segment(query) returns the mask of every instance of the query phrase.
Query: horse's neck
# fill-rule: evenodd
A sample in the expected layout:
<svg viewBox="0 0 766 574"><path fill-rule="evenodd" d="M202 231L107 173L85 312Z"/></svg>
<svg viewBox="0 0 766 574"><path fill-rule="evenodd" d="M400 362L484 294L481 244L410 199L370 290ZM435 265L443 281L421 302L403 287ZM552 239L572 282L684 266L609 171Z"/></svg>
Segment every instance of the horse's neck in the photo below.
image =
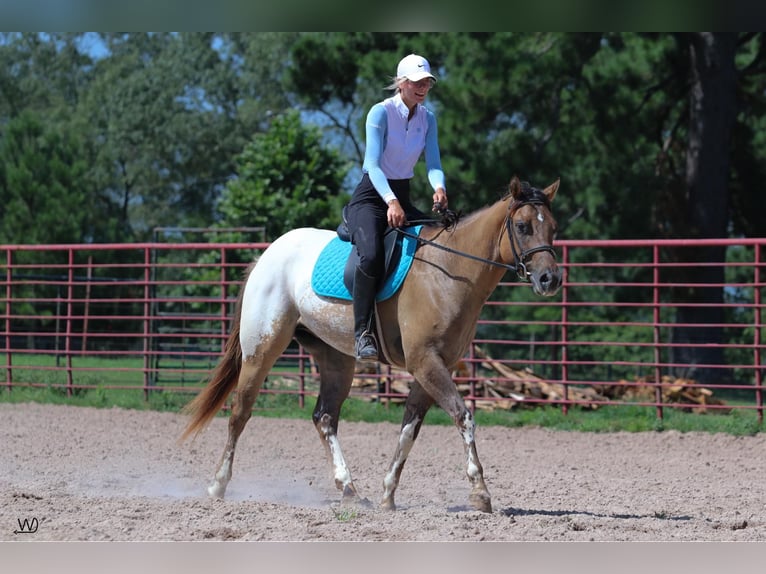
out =
<svg viewBox="0 0 766 574"><path fill-rule="evenodd" d="M467 219L455 231L455 241L460 245L459 249L471 254L491 261L500 262L500 241L504 228L508 205L508 201L500 201L474 214Z"/></svg>
<svg viewBox="0 0 766 574"><path fill-rule="evenodd" d="M447 232L450 237L445 237L442 243L452 249L492 262L500 263L500 243L504 228L505 219L508 207L508 200L502 200L471 215L459 223L453 232ZM504 268L500 266L478 262L472 259L450 254L450 261L459 266L460 274L469 279L476 287L481 289L487 296L493 291L505 272Z"/></svg>

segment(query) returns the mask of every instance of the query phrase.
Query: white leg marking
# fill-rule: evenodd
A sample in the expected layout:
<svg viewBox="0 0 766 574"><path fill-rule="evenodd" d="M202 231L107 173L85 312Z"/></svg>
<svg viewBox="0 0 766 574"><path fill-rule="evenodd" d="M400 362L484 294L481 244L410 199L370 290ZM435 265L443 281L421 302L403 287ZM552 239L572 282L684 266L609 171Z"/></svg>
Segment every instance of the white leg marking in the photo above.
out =
<svg viewBox="0 0 766 574"><path fill-rule="evenodd" d="M393 490L397 487L397 472L405 462L409 454L414 443L415 429L420 419L416 419L404 426L400 434L398 446L395 459L384 479L385 496L388 497Z"/></svg>
<svg viewBox="0 0 766 574"><path fill-rule="evenodd" d="M470 448L475 445L475 422L470 412L466 412L463 419L463 428L461 432L464 442L467 448L468 458L467 473L472 482L480 477L479 468L475 460L475 448Z"/></svg>
<svg viewBox="0 0 766 574"><path fill-rule="evenodd" d="M207 488L209 496L216 498L224 498L225 491L231 476L231 472L232 452L228 450L215 477L212 484Z"/></svg>
<svg viewBox="0 0 766 574"><path fill-rule="evenodd" d="M326 438L328 443L333 462L334 472L334 477L336 484L340 484L344 488L352 482L350 472L343 457L340 445L336 435L331 435Z"/></svg>

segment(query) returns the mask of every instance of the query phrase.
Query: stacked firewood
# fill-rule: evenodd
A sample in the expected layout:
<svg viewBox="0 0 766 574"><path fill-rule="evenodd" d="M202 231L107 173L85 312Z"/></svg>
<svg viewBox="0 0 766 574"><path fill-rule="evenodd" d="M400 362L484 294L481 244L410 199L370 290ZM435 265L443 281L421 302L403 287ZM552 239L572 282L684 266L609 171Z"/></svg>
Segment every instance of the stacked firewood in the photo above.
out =
<svg viewBox="0 0 766 574"><path fill-rule="evenodd" d="M471 374L466 364L461 361L452 374L460 394L474 398L476 408L487 410L508 410L524 406L534 406L566 400L575 402L583 408L596 409L603 404L615 401L655 401L655 387L648 379L638 379L633 382L622 380L612 385L575 386L569 385L565 392L564 384L549 382L536 375L529 369L516 369L492 358L479 347L474 345L474 355L481 360L480 367L491 375L479 380L471 380ZM356 394L367 400L396 403L404 402L402 395L408 394L410 377L403 371L392 369L391 376L383 380L376 376L376 366L359 366L353 385ZM699 386L692 380L663 377L661 385L662 402L684 404L683 410L700 413L709 412L723 413L731 409L720 408L724 402L714 397L712 390ZM709 405L720 405L710 410Z"/></svg>
<svg viewBox="0 0 766 574"><path fill-rule="evenodd" d="M531 369L516 369L492 358L478 346L474 346L474 355L481 359L480 368L498 374L496 378L488 378L474 383L475 391L474 396L485 397L491 400L476 399L476 407L490 410L497 409L508 410L517 406L529 405L533 406L563 400L575 401L590 409L598 408L598 404L609 400L591 387L581 387L569 386L566 392L563 384L549 382L535 374ZM467 395L471 390L471 382L458 384L458 390Z"/></svg>
<svg viewBox="0 0 766 574"><path fill-rule="evenodd" d="M564 400L565 396L564 385L548 382L528 369L515 369L493 359L476 346L474 350L475 355L481 358L481 368L494 372L497 376L472 381L468 367L463 361L459 362L452 374L461 395L473 397L477 408L485 410L509 410L520 405L535 405L550 401ZM384 392L386 381L382 381L373 375L376 371L374 366L359 366L353 385L354 390L364 392L361 396L367 400L387 400L393 403L400 403L404 401L403 397L386 397ZM581 402L585 408L597 408L599 402L604 402L609 399L589 387L577 387L569 386L567 400ZM392 368L392 374L387 381L389 393L405 395L409 392L409 378L406 372Z"/></svg>
<svg viewBox="0 0 766 574"><path fill-rule="evenodd" d="M692 379L670 377L666 375L662 377L659 385L662 403L683 404L682 411L700 413L728 413L732 409L721 406L726 404L723 400L714 397L711 389L701 386ZM622 380L612 385L596 385L597 390L612 400L621 401L655 401L657 387L649 377L639 377L633 382Z"/></svg>

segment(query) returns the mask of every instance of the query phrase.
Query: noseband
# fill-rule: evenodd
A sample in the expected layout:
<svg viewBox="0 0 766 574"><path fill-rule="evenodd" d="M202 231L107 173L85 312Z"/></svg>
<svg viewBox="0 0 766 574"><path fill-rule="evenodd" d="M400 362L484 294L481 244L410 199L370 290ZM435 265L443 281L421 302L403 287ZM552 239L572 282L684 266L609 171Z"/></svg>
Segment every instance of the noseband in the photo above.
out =
<svg viewBox="0 0 766 574"><path fill-rule="evenodd" d="M535 253L544 251L550 253L556 260L556 253L553 247L547 244L536 246L526 250L522 250L519 242L514 233L512 222L512 215L522 207L526 205L541 205L549 207L549 202L542 196L520 200L517 202L512 203L509 207L505 222L508 237L514 258L514 265L516 273L521 280L528 281L531 274L527 269L526 264ZM520 245L517 251L516 244Z"/></svg>

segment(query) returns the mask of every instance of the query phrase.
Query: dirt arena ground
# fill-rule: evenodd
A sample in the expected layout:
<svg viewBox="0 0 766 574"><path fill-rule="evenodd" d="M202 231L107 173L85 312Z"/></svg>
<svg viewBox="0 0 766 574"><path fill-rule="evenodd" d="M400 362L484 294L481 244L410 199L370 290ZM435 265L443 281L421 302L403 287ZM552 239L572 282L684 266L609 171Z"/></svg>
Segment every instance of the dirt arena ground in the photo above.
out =
<svg viewBox="0 0 766 574"><path fill-rule="evenodd" d="M397 495L398 512L378 510L383 475L397 441L397 424L341 423L340 441L360 493L374 503L372 508L341 509L323 447L308 417L304 420L282 420L253 417L241 438L226 501L208 499L205 490L226 441L226 419L219 418L192 443L176 443L186 419L177 414L30 404L0 404L0 541L198 541L205 540L292 541L766 541L766 435L747 437L670 432L596 434L563 432L532 428L480 427L477 431L478 449L495 507L490 515L467 508L468 485L462 446L455 428L425 426L405 468Z"/></svg>

